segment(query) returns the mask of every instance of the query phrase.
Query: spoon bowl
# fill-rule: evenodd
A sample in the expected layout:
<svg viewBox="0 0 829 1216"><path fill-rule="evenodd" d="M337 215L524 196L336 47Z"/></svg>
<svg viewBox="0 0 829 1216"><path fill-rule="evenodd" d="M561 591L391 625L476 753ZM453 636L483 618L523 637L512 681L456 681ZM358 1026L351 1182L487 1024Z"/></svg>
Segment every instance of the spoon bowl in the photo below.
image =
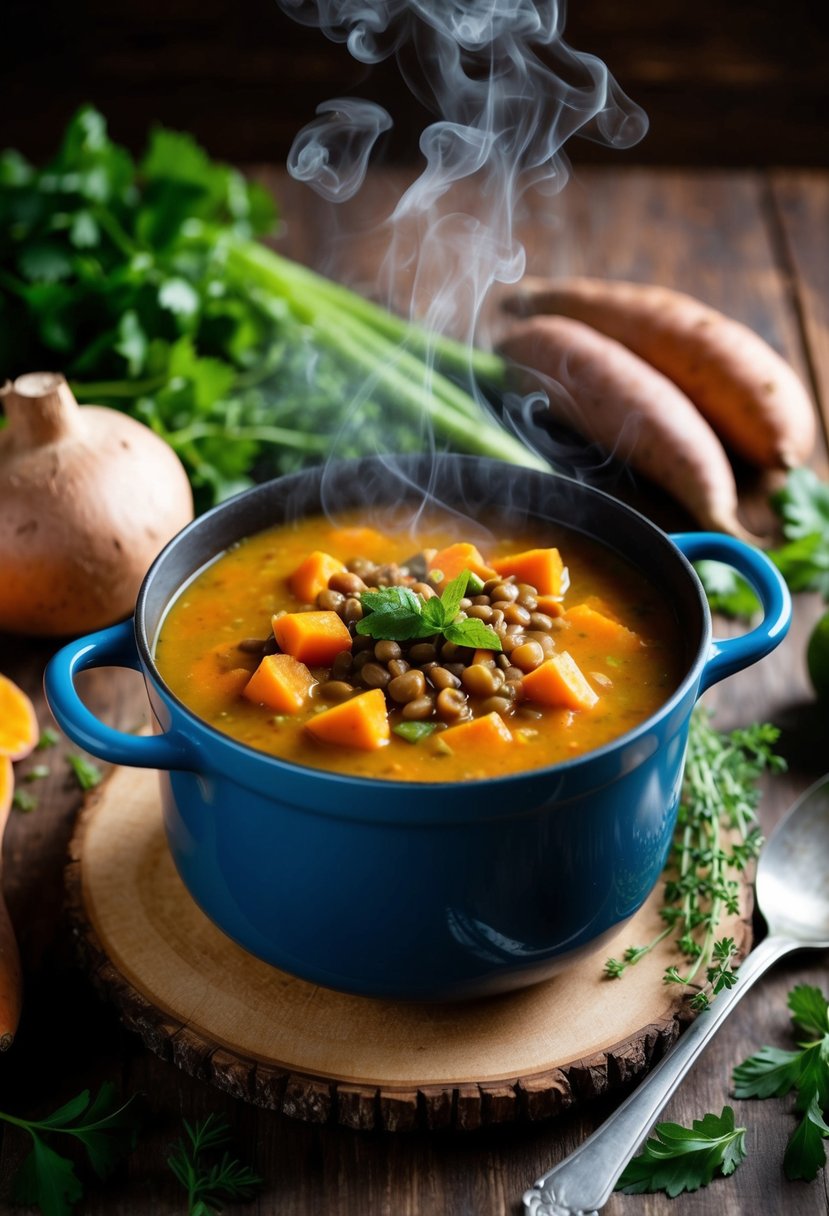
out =
<svg viewBox="0 0 829 1216"><path fill-rule="evenodd" d="M771 834L759 857L755 885L758 906L766 921L770 932L740 965L738 984L720 993L709 1010L698 1016L666 1056L602 1126L562 1162L543 1175L523 1196L525 1209L533 1216L594 1216L608 1200L621 1173L655 1119L723 1021L752 984L773 963L786 954L804 948L829 948L829 773L805 790Z"/></svg>

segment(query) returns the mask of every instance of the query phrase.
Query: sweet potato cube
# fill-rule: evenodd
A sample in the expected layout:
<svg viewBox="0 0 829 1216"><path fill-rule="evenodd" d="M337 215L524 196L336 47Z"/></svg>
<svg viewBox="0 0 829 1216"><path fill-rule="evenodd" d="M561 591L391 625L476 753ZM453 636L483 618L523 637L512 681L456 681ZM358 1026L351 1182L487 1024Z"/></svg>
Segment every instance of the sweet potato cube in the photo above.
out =
<svg viewBox="0 0 829 1216"><path fill-rule="evenodd" d="M381 689L371 689L316 715L306 723L306 730L316 739L326 743L363 750L374 750L389 743L390 731L385 696Z"/></svg>
<svg viewBox="0 0 829 1216"><path fill-rule="evenodd" d="M279 713L290 714L299 712L306 703L311 689L316 682L307 666L289 654L266 655L243 689L244 697L256 703L265 704Z"/></svg>
<svg viewBox="0 0 829 1216"><path fill-rule="evenodd" d="M522 685L526 698L540 704L576 709L589 709L596 705L599 698L568 651L561 651L542 663L534 670L524 676Z"/></svg>
<svg viewBox="0 0 829 1216"><path fill-rule="evenodd" d="M272 622L275 638L281 650L308 665L329 665L339 653L352 648L352 638L346 625L334 611L306 611L308 612L288 613L274 617Z"/></svg>
<svg viewBox="0 0 829 1216"><path fill-rule="evenodd" d="M346 567L341 561L322 551L317 550L310 553L289 577L288 582L292 594L302 603L315 603L320 592L327 589L330 578L335 574L346 572Z"/></svg>
<svg viewBox="0 0 829 1216"><path fill-rule="evenodd" d="M442 571L444 584L452 580L465 570L469 570L485 581L493 577L496 571L488 565L476 547L469 542L458 542L436 552L427 563L427 573L437 570Z"/></svg>
<svg viewBox="0 0 829 1216"><path fill-rule="evenodd" d="M566 589L569 579L558 548L552 547L534 549L494 559L492 564L497 573L505 576L514 575L518 581L534 586L541 595L560 596Z"/></svg>
<svg viewBox="0 0 829 1216"><path fill-rule="evenodd" d="M622 650L628 652L639 649L643 644L639 635L622 624L614 620L586 604L582 603L571 607L564 615L564 620L578 632L587 636L592 641L612 651Z"/></svg>
<svg viewBox="0 0 829 1216"><path fill-rule="evenodd" d="M440 735L440 740L450 747L453 752L466 755L483 757L491 753L492 749L499 749L513 741L513 737L505 722L497 712L492 712L483 716L470 719L448 729Z"/></svg>

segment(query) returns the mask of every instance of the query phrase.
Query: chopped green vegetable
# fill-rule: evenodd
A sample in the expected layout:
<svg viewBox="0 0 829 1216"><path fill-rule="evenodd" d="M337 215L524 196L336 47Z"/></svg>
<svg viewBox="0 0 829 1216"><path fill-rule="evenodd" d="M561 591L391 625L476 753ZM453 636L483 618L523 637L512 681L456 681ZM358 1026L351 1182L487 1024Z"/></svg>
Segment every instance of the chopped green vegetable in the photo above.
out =
<svg viewBox="0 0 829 1216"><path fill-rule="evenodd" d="M477 619L459 616L461 601L465 594L470 572L463 571L447 584L440 595L427 599L405 587L394 586L360 593L361 604L369 612L356 625L357 633L377 639L401 641L443 634L450 641L458 645L500 651L502 647L498 634Z"/></svg>
<svg viewBox="0 0 829 1216"><path fill-rule="evenodd" d="M405 721L398 724L392 728L393 732L407 741L414 744L431 735L436 729L437 724L432 722L418 721Z"/></svg>
<svg viewBox="0 0 829 1216"><path fill-rule="evenodd" d="M762 840L756 821L760 776L766 771L781 771L785 762L772 751L780 732L769 724L758 724L723 734L711 726L707 710L698 706L692 714L683 786L675 838L668 866L661 913L666 928L646 945L629 947L620 958L607 959L604 973L610 978L617 978L672 934L680 952L690 965L683 975L675 965L665 969L665 982L692 985L701 970L706 981L690 1002L697 1011L706 1008L714 995L737 982L732 965L735 950L733 939L716 937L723 915L737 913L739 885L734 876L758 855Z"/></svg>
<svg viewBox="0 0 829 1216"><path fill-rule="evenodd" d="M50 728L45 728L41 733L35 748L36 751L40 751L45 750L57 744L59 740L59 736L57 732Z"/></svg>
<svg viewBox="0 0 829 1216"><path fill-rule="evenodd" d="M829 1113L829 1002L819 988L800 984L789 993L788 1000L795 1034L810 1036L806 1042L800 1042L796 1051L767 1046L735 1068L733 1076L735 1096L741 1098L783 1097L792 1091L796 1092L796 1110L801 1113L800 1121L789 1139L784 1158L784 1171L790 1179L812 1180L827 1160L823 1141L829 1134L826 1118Z"/></svg>
<svg viewBox="0 0 829 1216"><path fill-rule="evenodd" d="M264 1180L251 1169L225 1150L212 1164L206 1159L209 1154L214 1155L229 1142L228 1123L223 1119L212 1114L194 1125L184 1120L186 1138L178 1141L167 1160L169 1167L187 1193L188 1216L214 1216L223 1210L223 1200L246 1200L251 1198Z"/></svg>
<svg viewBox="0 0 829 1216"><path fill-rule="evenodd" d="M43 764L31 767L24 775L23 780L30 783L46 778L50 772L50 766Z"/></svg>
<svg viewBox="0 0 829 1216"><path fill-rule="evenodd" d="M15 1203L37 1206L44 1216L70 1216L83 1194L83 1186L71 1161L54 1150L45 1138L52 1135L69 1135L82 1144L92 1168L101 1180L107 1178L123 1156L135 1146L140 1119L133 1106L134 1098L118 1106L115 1096L115 1087L107 1081L100 1089L96 1097L90 1102L90 1090L85 1090L46 1118L38 1121L27 1120L0 1111L0 1120L25 1130L32 1138L32 1148L14 1178L13 1193Z"/></svg>
<svg viewBox="0 0 829 1216"><path fill-rule="evenodd" d="M95 764L78 754L71 754L66 757L78 784L82 790L87 791L93 788L102 781L102 772Z"/></svg>
<svg viewBox="0 0 829 1216"><path fill-rule="evenodd" d="M726 1105L719 1116L709 1113L694 1121L690 1130L674 1123L660 1123L655 1126L655 1138L648 1140L643 1151L628 1164L617 1183L616 1189L628 1194L663 1191L671 1197L709 1185L717 1174L729 1176L746 1157L745 1128L735 1126L734 1110Z"/></svg>
<svg viewBox="0 0 829 1216"><path fill-rule="evenodd" d="M38 805L38 801L37 797L28 791L20 789L15 789L12 799L12 806L16 809L24 813L30 812L36 809Z"/></svg>
<svg viewBox="0 0 829 1216"><path fill-rule="evenodd" d="M175 449L187 469L200 509L251 483L319 461L334 451L342 457L385 451L422 450L425 419L431 421L438 444L548 471L549 466L494 420L476 386L500 384L505 366L498 357L421 330L356 294L273 252L255 239L272 231L276 210L267 192L231 167L213 162L187 135L156 129L140 162L108 137L103 116L87 105L71 118L56 156L39 170L14 151L0 154L0 377L57 365L66 373L79 400L118 407L149 425Z"/></svg>

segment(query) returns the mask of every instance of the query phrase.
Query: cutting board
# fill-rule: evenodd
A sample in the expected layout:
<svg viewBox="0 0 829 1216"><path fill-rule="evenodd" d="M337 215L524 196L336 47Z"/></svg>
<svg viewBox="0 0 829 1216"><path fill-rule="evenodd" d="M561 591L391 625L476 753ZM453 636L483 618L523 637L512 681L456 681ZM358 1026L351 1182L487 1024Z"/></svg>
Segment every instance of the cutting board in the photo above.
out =
<svg viewBox="0 0 829 1216"><path fill-rule="evenodd" d="M67 908L82 956L99 991L116 1004L126 1025L138 1033L150 1049L187 1071L245 1100L313 1122L336 1122L354 1128L464 1128L550 1116L632 1081L661 1056L690 1016L681 989L661 982L664 967L682 962L666 941L618 980L603 977L603 959L656 937L661 928L659 888L611 945L544 983L513 993L461 1004L412 1004L349 996L298 979L254 958L217 929L194 903L175 870L164 836L156 772L118 768L88 798L73 837L66 875ZM744 884L741 912L722 927L744 953L750 946L750 887Z"/></svg>

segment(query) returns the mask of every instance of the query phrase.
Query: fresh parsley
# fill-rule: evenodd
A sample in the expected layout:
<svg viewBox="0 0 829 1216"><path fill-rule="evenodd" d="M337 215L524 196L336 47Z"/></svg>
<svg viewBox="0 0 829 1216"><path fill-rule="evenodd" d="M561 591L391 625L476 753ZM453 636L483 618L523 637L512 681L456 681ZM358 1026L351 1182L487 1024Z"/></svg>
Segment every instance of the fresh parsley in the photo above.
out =
<svg viewBox="0 0 829 1216"><path fill-rule="evenodd" d="M212 1115L193 1125L184 1120L185 1137L178 1141L167 1159L168 1166L187 1193L188 1216L214 1216L222 1211L223 1200L246 1200L252 1198L263 1181L251 1168L229 1154L225 1147L229 1141L229 1128L225 1119Z"/></svg>
<svg viewBox="0 0 829 1216"><path fill-rule="evenodd" d="M726 1105L719 1116L709 1113L694 1121L690 1129L668 1122L656 1124L654 1138L648 1140L642 1152L628 1164L618 1181L616 1189L628 1194L663 1191L671 1197L709 1185L718 1173L722 1176L729 1176L746 1157L745 1128L736 1126L732 1108Z"/></svg>
<svg viewBox="0 0 829 1216"><path fill-rule="evenodd" d="M135 1146L140 1119L131 1099L121 1105L117 1102L114 1085L105 1082L94 1099L90 1100L90 1090L85 1090L50 1115L39 1121L23 1119L0 1111L0 1120L25 1130L32 1139L32 1147L14 1178L13 1196L16 1203L37 1206L44 1216L70 1216L83 1194L83 1185L75 1170L73 1162L56 1151L47 1140L53 1136L69 1136L82 1144L94 1172L102 1179L109 1176L122 1157Z"/></svg>
<svg viewBox="0 0 829 1216"><path fill-rule="evenodd" d="M30 812L36 809L38 805L38 800L36 796L28 791L19 788L14 791L12 799L12 804L14 808L24 813Z"/></svg>
<svg viewBox="0 0 829 1216"><path fill-rule="evenodd" d="M78 785L84 791L88 791L100 783L102 779L102 773L99 767L84 757L78 754L69 754L66 758Z"/></svg>
<svg viewBox="0 0 829 1216"><path fill-rule="evenodd" d="M617 978L672 934L688 967L669 966L664 973L665 982L686 986L694 984L701 972L705 981L689 1002L696 1011L705 1009L714 995L737 982L733 966L736 945L731 937L717 937L722 916L739 912L739 883L736 876L757 856L763 840L756 822L760 775L781 770L786 764L773 750L780 731L768 724L756 724L726 733L715 730L705 709L697 706L691 718L686 764L675 838L668 864L661 915L666 927L648 944L628 947L620 959L607 959L604 973L610 978Z"/></svg>
<svg viewBox="0 0 829 1216"><path fill-rule="evenodd" d="M826 1118L829 1113L829 1003L819 988L800 984L789 993L788 1000L795 1036L805 1036L795 1051L766 1046L735 1068L733 1075L735 1097L741 1098L783 1097L794 1091L796 1095L795 1109L801 1117L789 1139L783 1161L784 1171L789 1179L812 1180L827 1160L823 1141L829 1134Z"/></svg>
<svg viewBox="0 0 829 1216"><path fill-rule="evenodd" d="M499 651L503 648L498 634L478 619L460 614L460 605L467 588L470 572L464 571L446 585L441 594L427 599L405 587L395 586L362 592L360 598L364 610L369 612L356 625L357 632L375 639L402 641L443 635L447 640L461 646Z"/></svg>
<svg viewBox="0 0 829 1216"><path fill-rule="evenodd" d="M57 732L51 728L45 728L41 733L35 748L36 751L43 751L56 745L59 740L59 736Z"/></svg>

